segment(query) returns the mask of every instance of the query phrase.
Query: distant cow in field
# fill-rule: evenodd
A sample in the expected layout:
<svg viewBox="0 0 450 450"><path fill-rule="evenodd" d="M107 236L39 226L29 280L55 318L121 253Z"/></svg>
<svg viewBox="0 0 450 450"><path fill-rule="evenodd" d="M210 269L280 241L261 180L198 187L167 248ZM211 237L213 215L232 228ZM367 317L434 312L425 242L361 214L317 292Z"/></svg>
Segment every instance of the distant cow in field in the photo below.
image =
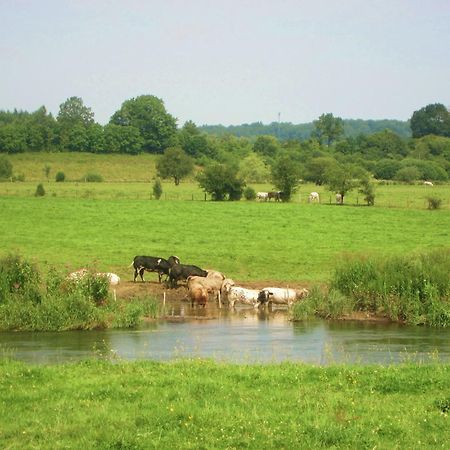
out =
<svg viewBox="0 0 450 450"><path fill-rule="evenodd" d="M270 191L272 192L268 192L268 200L274 199L276 201L281 201L282 197L282 192L280 191Z"/></svg>
<svg viewBox="0 0 450 450"><path fill-rule="evenodd" d="M262 200L267 201L268 197L268 192L257 192L256 197L258 200Z"/></svg>
<svg viewBox="0 0 450 450"><path fill-rule="evenodd" d="M320 203L320 198L318 193L316 192L311 192L308 198L308 203L315 202Z"/></svg>
<svg viewBox="0 0 450 450"><path fill-rule="evenodd" d="M114 286L120 284L120 278L117 274L109 272L104 273L92 273L92 276L99 277L104 277L107 279L110 286ZM69 274L66 279L76 282L80 281L89 274L89 269L83 268Z"/></svg>
<svg viewBox="0 0 450 450"><path fill-rule="evenodd" d="M423 184L427 186L433 186L433 183L430 181L424 181Z"/></svg>
<svg viewBox="0 0 450 450"><path fill-rule="evenodd" d="M138 274L143 282L145 281L143 277L145 271L158 273L159 283L161 283L161 279L164 274L168 277L170 272L171 267L177 264L180 262L179 258L175 256L171 256L168 260L160 257L148 256L136 256L131 264L134 268L134 280L135 282Z"/></svg>
<svg viewBox="0 0 450 450"><path fill-rule="evenodd" d="M339 193L337 193L335 197L336 201L336 204L343 204L343 196Z"/></svg>

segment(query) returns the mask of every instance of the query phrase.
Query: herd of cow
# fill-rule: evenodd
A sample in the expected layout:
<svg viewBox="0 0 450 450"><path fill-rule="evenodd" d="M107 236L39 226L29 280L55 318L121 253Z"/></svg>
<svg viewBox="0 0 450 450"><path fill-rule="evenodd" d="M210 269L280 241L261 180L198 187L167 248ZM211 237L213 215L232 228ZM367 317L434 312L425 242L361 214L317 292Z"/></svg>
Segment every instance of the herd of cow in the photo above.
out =
<svg viewBox="0 0 450 450"><path fill-rule="evenodd" d="M144 271L157 272L160 284L164 274L169 288L176 288L179 281L185 281L188 292L188 297L193 305L199 305L205 307L210 297L220 302L225 301L231 309L238 303L249 305L257 308L263 305L281 304L291 306L295 302L307 296L309 291L305 289L298 290L290 288L268 287L261 289L249 289L235 285L234 281L220 272L213 270L204 270L197 266L193 265L181 264L179 258L171 255L168 259L150 256L136 256L132 263L134 270L134 283L139 275L144 283Z"/></svg>

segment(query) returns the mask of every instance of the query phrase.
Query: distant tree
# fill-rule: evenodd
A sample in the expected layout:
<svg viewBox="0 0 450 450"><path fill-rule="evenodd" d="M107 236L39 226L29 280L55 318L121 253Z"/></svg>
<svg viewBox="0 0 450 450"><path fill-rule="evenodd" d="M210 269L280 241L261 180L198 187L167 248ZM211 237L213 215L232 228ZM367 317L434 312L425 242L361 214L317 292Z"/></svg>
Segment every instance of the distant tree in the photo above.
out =
<svg viewBox="0 0 450 450"><path fill-rule="evenodd" d="M153 185L153 189L152 187L154 197L158 200L161 198L163 191L161 182L162 181L158 178L157 177Z"/></svg>
<svg viewBox="0 0 450 450"><path fill-rule="evenodd" d="M343 120L338 117L334 117L332 113L328 113L326 114L322 114L319 119L313 122L314 126L314 129L312 133L312 136L318 139L321 143L324 142L328 147L341 136L344 134L344 127Z"/></svg>
<svg viewBox="0 0 450 450"><path fill-rule="evenodd" d="M11 178L13 170L13 166L11 162L4 156L0 156L0 179L6 179Z"/></svg>
<svg viewBox="0 0 450 450"><path fill-rule="evenodd" d="M132 126L121 126L109 123L104 128L104 137L105 145L104 143L105 152L110 153L122 153L135 155L142 152L144 141L138 129Z"/></svg>
<svg viewBox="0 0 450 450"><path fill-rule="evenodd" d="M270 171L264 162L262 158L253 152L251 152L248 156L241 160L239 167L239 176L247 182L258 183L264 183L268 181L270 177Z"/></svg>
<svg viewBox="0 0 450 450"><path fill-rule="evenodd" d="M419 180L421 178L421 174L418 168L414 166L408 166L400 169L396 172L395 179L406 183L412 183L415 181Z"/></svg>
<svg viewBox="0 0 450 450"><path fill-rule="evenodd" d="M317 157L309 160L305 165L305 170L303 176L303 180L315 183L316 185L320 185L324 184L325 180L325 174L328 169L338 164L336 160L332 157Z"/></svg>
<svg viewBox="0 0 450 450"><path fill-rule="evenodd" d="M282 197L283 201L290 201L292 194L296 191L301 179L301 167L299 163L295 161L289 153L284 153L272 164L271 173L272 181L276 188L283 192Z"/></svg>
<svg viewBox="0 0 450 450"><path fill-rule="evenodd" d="M79 97L69 97L64 103L60 105L59 111L57 116L57 120L58 124L64 128L72 128L76 125L81 125L85 127L94 124L94 114L90 108L84 105L83 100Z"/></svg>
<svg viewBox="0 0 450 450"><path fill-rule="evenodd" d="M359 151L361 153L367 158L374 160L377 160L383 158L400 159L406 156L408 152L406 141L395 133L389 130L384 130L365 136L359 136L356 140Z"/></svg>
<svg viewBox="0 0 450 450"><path fill-rule="evenodd" d="M27 130L25 125L19 122L14 123L9 123L1 127L0 128L0 152L13 154L25 152L27 148Z"/></svg>
<svg viewBox="0 0 450 450"><path fill-rule="evenodd" d="M209 155L209 149L207 136L199 130L195 123L191 121L187 121L180 130L178 134L178 139L182 149L184 150L186 154L194 158L198 158Z"/></svg>
<svg viewBox="0 0 450 450"><path fill-rule="evenodd" d="M88 151L94 153L105 153L105 138L104 127L96 123L86 128L87 146Z"/></svg>
<svg viewBox="0 0 450 450"><path fill-rule="evenodd" d="M360 180L363 179L368 178L368 174L359 166L352 164L338 164L327 169L325 176L326 183L331 191L341 195L342 203L344 203L344 198L348 192L352 190L360 184Z"/></svg>
<svg viewBox="0 0 450 450"><path fill-rule="evenodd" d="M375 202L375 188L374 184L370 181L369 177L364 177L360 180L359 193L360 193L364 196L364 200L365 200L368 206L373 206Z"/></svg>
<svg viewBox="0 0 450 450"><path fill-rule="evenodd" d="M399 160L385 159L381 159L375 163L373 171L374 175L376 179L389 180L394 179L396 172L401 168L401 164Z"/></svg>
<svg viewBox="0 0 450 450"><path fill-rule="evenodd" d="M277 156L280 151L281 147L278 139L273 136L269 136L259 136L256 140L253 146L253 151L261 156L266 159L272 160Z"/></svg>
<svg viewBox="0 0 450 450"><path fill-rule="evenodd" d="M237 169L232 166L219 163L213 163L206 167L197 177L200 187L207 193L211 194L213 200L218 201L222 201L228 198L228 200L239 200L242 196L245 186L245 182L237 176Z"/></svg>
<svg viewBox="0 0 450 450"><path fill-rule="evenodd" d="M410 124L413 138L418 138L432 134L439 136L443 136L450 137L450 113L443 104L435 103L437 104L430 104L414 112L410 120Z"/></svg>
<svg viewBox="0 0 450 450"><path fill-rule="evenodd" d="M124 102L119 110L115 112L111 118L110 123L122 126L132 126L138 129L144 142L143 146L143 150L150 153L163 153L164 149L176 143L176 119L169 114L166 110L162 100L152 95L143 95L138 97L130 99Z"/></svg>
<svg viewBox="0 0 450 450"><path fill-rule="evenodd" d="M175 185L179 185L181 179L192 173L194 166L193 160L179 147L171 147L165 150L164 154L160 156L156 164L157 173L162 179L170 178L174 178Z"/></svg>

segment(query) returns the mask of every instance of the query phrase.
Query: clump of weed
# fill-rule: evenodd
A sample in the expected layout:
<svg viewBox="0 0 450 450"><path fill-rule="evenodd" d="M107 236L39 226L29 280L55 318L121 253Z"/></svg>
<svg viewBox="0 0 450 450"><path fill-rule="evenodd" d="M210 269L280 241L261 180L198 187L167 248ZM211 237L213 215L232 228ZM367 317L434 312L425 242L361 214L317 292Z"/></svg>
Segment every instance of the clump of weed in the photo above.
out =
<svg viewBox="0 0 450 450"><path fill-rule="evenodd" d="M428 209L431 210L436 210L441 208L442 200L439 198L430 196L430 197L427 198L428 204Z"/></svg>
<svg viewBox="0 0 450 450"><path fill-rule="evenodd" d="M433 326L450 326L450 284L447 277L450 272L450 250L443 249L424 254L400 256L383 259L357 259L344 262L335 272L331 287L339 291L346 296L352 298L355 303L355 307L359 310L386 314L392 319L417 324L425 324Z"/></svg>

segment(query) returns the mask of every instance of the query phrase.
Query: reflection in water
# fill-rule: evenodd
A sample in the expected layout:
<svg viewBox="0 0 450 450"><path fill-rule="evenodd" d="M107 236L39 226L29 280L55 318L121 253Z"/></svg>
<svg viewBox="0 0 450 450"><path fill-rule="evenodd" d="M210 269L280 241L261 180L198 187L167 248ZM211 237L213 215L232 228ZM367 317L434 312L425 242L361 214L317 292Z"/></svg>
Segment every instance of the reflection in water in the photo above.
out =
<svg viewBox="0 0 450 450"><path fill-rule="evenodd" d="M128 360L143 359L167 360L177 358L198 357L246 363L259 362L276 362L288 360L320 364L347 362L372 363L397 363L407 360L426 361L436 357L443 361L450 360L450 330L401 325L357 322L336 322L312 321L293 323L289 322L286 311L281 309L273 311L239 308L233 311L211 307L192 309L189 305L181 303L167 306L167 320L146 324L141 329L69 332L53 333L48 332L34 333L16 332L0 333L0 357L9 357L35 363L50 363L79 360L91 357L116 358Z"/></svg>

